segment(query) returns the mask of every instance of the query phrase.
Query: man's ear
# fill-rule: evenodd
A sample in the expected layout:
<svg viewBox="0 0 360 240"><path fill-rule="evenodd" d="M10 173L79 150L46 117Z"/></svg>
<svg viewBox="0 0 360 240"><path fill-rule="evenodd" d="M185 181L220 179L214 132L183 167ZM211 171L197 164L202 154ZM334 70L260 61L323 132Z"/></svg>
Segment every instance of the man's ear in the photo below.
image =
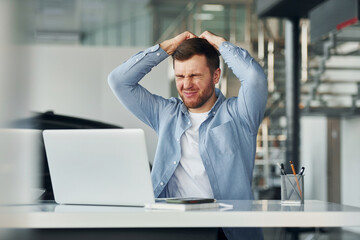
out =
<svg viewBox="0 0 360 240"><path fill-rule="evenodd" d="M217 84L219 81L221 74L221 70L222 69L218 68L214 71L213 76L213 80L214 84Z"/></svg>

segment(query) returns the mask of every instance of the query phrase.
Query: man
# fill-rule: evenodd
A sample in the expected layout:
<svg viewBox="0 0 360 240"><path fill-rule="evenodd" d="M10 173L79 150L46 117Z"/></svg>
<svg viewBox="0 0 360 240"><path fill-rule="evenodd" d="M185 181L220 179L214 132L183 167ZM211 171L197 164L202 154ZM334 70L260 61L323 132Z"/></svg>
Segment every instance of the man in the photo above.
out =
<svg viewBox="0 0 360 240"><path fill-rule="evenodd" d="M254 163L258 128L263 118L267 97L267 81L262 69L256 61L244 50L209 32L205 31L198 37L188 31L183 33L135 55L111 72L108 79L110 85L114 93L126 108L156 131L159 137L158 144L152 171L152 178L155 197L213 197L217 199L253 199L251 188L252 174ZM175 98L166 99L150 93L138 83L150 70L170 55L172 55L178 93L182 100ZM219 80L221 74L218 51L241 82L241 86L238 97L226 99L215 85ZM239 229L235 231L226 228L224 231L228 239L262 239L261 232L255 229Z"/></svg>

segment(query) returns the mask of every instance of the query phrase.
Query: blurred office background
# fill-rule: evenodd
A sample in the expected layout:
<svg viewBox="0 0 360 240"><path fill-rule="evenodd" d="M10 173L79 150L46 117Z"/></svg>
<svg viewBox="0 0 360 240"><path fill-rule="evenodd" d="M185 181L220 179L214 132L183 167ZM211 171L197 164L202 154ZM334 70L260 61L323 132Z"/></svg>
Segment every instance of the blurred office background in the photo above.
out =
<svg viewBox="0 0 360 240"><path fill-rule="evenodd" d="M107 84L108 73L135 53L187 30L197 34L209 30L248 50L263 67L268 78L269 98L264 120L259 129L253 181L255 199L280 199L280 173L276 163L283 163L289 172L289 160L294 161L297 169L305 166L305 198L341 203L360 207L360 188L355 186L360 180L360 147L360 47L359 0L297 0L231 0L215 1L207 0L190 1L176 0L1 0L0 11L0 84L0 123L2 128L10 128L20 122L16 127L31 129L42 129L33 122L25 126L24 120L33 118L42 113L53 114L85 120L126 128L144 128L147 137L149 159L153 159L157 142L156 134L148 127L131 115L114 97ZM0 155L1 182L11 183L0 185L1 195L5 202L20 198L27 199L21 190L30 187L20 182L26 182L32 186L41 186L41 182L34 173L43 171L37 161L39 153L35 150L24 156L16 156L17 161L9 161L9 153ZM177 96L172 69L171 61L165 60L141 81L143 85L152 92L166 97ZM223 76L218 86L227 97L236 96L241 84L223 63ZM30 140L20 142L14 137L14 145L1 148L32 149ZM345 236L343 232L338 233L346 239L358 239L359 229L345 229L351 232ZM8 132L3 131L0 141L9 142ZM30 156L33 160L32 168L23 164ZM29 139L36 138L39 132L34 132ZM33 169L34 165L39 165L39 169Z"/></svg>

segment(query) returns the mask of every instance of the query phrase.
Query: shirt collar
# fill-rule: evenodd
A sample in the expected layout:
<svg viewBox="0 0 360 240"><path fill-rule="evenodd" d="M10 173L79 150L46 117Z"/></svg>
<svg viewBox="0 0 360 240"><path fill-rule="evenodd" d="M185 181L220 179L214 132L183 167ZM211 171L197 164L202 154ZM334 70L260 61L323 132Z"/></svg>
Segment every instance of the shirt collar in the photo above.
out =
<svg viewBox="0 0 360 240"><path fill-rule="evenodd" d="M215 115L215 114L219 108L220 106L226 99L225 97L220 90L221 89L216 88L215 91L215 93L217 97L217 99L215 103L211 109L209 113L209 115L211 114Z"/></svg>

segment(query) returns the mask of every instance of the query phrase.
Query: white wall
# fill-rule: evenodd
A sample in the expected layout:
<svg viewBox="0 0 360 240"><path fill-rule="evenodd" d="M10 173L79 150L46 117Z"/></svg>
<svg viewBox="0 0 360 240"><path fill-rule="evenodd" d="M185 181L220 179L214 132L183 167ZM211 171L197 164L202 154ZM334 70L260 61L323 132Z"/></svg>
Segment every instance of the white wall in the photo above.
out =
<svg viewBox="0 0 360 240"><path fill-rule="evenodd" d="M126 60L132 55L146 48L106 48L71 46L48 46L40 45L38 46L30 46L29 51L31 55L31 67L28 75L31 85L28 90L31 94L31 99L29 103L30 110L41 112L51 110L58 114L68 115L102 121L109 123L116 124L128 128L141 128L145 130L147 141L149 158L151 162L154 157L157 141L157 137L154 131L138 120L123 107L114 96L107 84L107 75L117 66ZM151 71L144 79L141 83L145 87L152 92L165 97L169 97L170 93L170 85L167 79L168 73L168 68L167 61L164 61Z"/></svg>
<svg viewBox="0 0 360 240"><path fill-rule="evenodd" d="M327 117L301 117L301 165L305 167L305 198L327 201ZM347 205L360 207L360 189L357 185L360 181L360 117L355 117L351 118L345 118L341 119L341 203ZM360 227L352 227L344 229L360 233Z"/></svg>
<svg viewBox="0 0 360 240"><path fill-rule="evenodd" d="M327 118L322 116L316 117L303 116L300 121L301 127L300 134L301 138L300 157L301 166L305 167L304 187L305 199L313 199L327 201Z"/></svg>
<svg viewBox="0 0 360 240"><path fill-rule="evenodd" d="M342 203L345 204L360 207L360 187L356 185L360 182L360 124L360 117L354 118L346 118L342 119L341 124L341 133L342 131L341 140L341 185Z"/></svg>
<svg viewBox="0 0 360 240"><path fill-rule="evenodd" d="M360 117L352 118L343 118L341 122L341 188L341 200L342 204L360 207L360 188L358 185L360 182L360 123ZM350 228L345 229L360 233L360 227L354 227Z"/></svg>

